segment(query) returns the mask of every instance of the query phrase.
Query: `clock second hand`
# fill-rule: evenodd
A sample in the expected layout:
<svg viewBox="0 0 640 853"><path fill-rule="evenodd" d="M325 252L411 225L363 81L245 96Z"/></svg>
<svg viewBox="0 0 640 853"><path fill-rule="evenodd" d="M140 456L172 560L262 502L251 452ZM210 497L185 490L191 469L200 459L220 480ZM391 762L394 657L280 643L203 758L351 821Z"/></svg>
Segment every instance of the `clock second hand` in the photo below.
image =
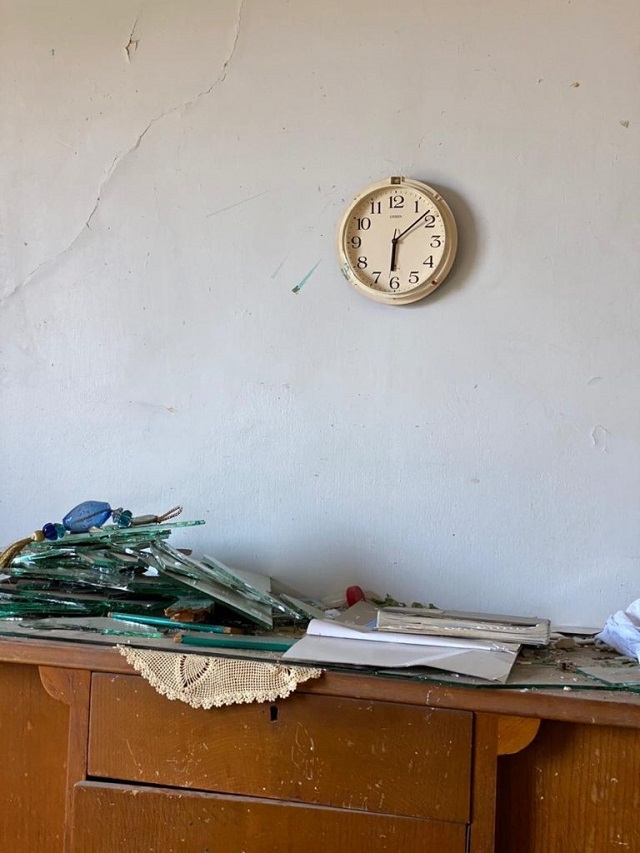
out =
<svg viewBox="0 0 640 853"><path fill-rule="evenodd" d="M428 210L423 213L410 225L403 231L396 235L397 227L394 231L394 237L392 238L391 271L392 272L396 271L396 262L397 244L400 239L404 236L431 212Z"/></svg>

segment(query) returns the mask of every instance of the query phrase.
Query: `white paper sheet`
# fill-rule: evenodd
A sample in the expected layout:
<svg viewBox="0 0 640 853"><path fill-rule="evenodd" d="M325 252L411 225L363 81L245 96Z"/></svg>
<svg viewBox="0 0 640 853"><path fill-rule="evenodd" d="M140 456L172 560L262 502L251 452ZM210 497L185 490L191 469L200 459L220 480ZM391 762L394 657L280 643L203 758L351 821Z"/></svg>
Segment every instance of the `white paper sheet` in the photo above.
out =
<svg viewBox="0 0 640 853"><path fill-rule="evenodd" d="M375 631L377 608L368 602L360 601L334 620L314 619L309 623L306 635L283 655L283 659L389 668L402 668L424 666L501 682L506 681L520 649L520 645L491 641Z"/></svg>
<svg viewBox="0 0 640 853"><path fill-rule="evenodd" d="M372 641L369 634L365 640L361 633L358 639L342 637L307 634L283 654L282 660L358 665L385 668L399 668L425 666L503 683L507 680L520 646L512 646L510 651L489 651L472 647L431 646L403 642L399 643L387 641L380 642Z"/></svg>

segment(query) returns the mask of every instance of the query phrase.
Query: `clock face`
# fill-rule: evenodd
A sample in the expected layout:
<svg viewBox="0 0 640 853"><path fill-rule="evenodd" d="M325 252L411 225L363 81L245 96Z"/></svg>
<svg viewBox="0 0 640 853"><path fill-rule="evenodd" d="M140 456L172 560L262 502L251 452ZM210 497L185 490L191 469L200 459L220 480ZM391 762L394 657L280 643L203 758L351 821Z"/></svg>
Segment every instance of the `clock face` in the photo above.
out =
<svg viewBox="0 0 640 853"><path fill-rule="evenodd" d="M394 304L401 304L417 301L435 290L447 276L453 262L457 246L457 232L454 218L444 199L428 185L409 179L392 177L388 180L371 185L355 199L343 218L338 235L338 247L343 275L359 290L374 300Z"/></svg>

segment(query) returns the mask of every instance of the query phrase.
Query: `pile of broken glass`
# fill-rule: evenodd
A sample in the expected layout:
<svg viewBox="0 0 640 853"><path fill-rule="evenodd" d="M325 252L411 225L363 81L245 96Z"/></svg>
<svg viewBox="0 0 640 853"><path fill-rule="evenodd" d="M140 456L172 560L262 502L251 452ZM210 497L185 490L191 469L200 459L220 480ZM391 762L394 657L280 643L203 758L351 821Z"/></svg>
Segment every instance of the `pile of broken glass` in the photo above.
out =
<svg viewBox="0 0 640 853"><path fill-rule="evenodd" d="M201 525L204 521L169 521L165 522L94 526L84 532L61 531L58 537L29 542L0 573L0 621L21 628L73 630L152 637L164 637L169 626L219 630L222 624L232 633L252 633L287 626L304 628L311 617L322 615L314 603L269 576L230 568L212 557L193 558L188 550L175 549L167 541L173 530Z"/></svg>

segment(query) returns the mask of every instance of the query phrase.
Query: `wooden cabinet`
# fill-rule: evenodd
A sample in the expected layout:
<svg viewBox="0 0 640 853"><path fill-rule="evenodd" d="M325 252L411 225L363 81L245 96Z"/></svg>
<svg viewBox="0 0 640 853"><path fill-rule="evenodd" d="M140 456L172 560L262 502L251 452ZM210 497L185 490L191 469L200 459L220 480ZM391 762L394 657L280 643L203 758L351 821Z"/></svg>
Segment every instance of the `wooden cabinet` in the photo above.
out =
<svg viewBox="0 0 640 853"><path fill-rule="evenodd" d="M426 843L439 853L464 853L471 814L472 712L439 710L396 703L297 693L287 699L269 704L241 704L208 711L165 700L138 676L93 674L86 777L96 780L117 780L121 784L87 783L74 786L74 852L121 850L134 816L158 833L155 850L196 850L199 844L227 851L316 850L384 850L423 851ZM136 787L140 783L162 787Z"/></svg>
<svg viewBox="0 0 640 853"><path fill-rule="evenodd" d="M640 768L640 697L628 694L543 692L463 688L353 674L328 673L301 686L290 698L272 703L241 705L203 711L161 697L112 649L51 642L0 640L0 735L4 748L0 771L0 851L52 853L221 853L352 853L386 851L432 853L601 853L640 849L637 773Z"/></svg>
<svg viewBox="0 0 640 853"><path fill-rule="evenodd" d="M92 681L87 773L92 778L130 781L369 812L468 824L470 820L472 739L473 714L463 711L437 710L409 705L298 693L272 704L242 704L211 710L193 709L183 703L167 701L138 676L94 674Z"/></svg>

